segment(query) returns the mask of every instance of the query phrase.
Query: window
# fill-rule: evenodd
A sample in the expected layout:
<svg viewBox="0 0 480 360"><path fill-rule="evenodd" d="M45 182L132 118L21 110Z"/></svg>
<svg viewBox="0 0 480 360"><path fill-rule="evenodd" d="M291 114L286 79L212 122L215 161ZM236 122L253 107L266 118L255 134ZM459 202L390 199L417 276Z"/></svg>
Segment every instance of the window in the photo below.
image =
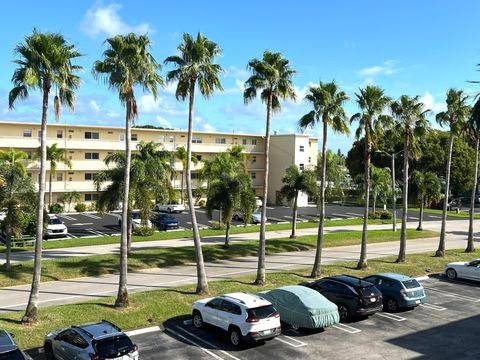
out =
<svg viewBox="0 0 480 360"><path fill-rule="evenodd" d="M98 194L87 194L89 193L85 194L85 201L97 201L98 199Z"/></svg>
<svg viewBox="0 0 480 360"><path fill-rule="evenodd" d="M32 136L32 129L24 129L23 132L23 137L27 138L31 138Z"/></svg>
<svg viewBox="0 0 480 360"><path fill-rule="evenodd" d="M119 140L122 142L126 141L125 140L125 134L121 133L120 135L119 133Z"/></svg>
<svg viewBox="0 0 480 360"><path fill-rule="evenodd" d="M27 159L31 160L33 155L32 151L26 151L27 155Z"/></svg>
<svg viewBox="0 0 480 360"><path fill-rule="evenodd" d="M247 139L242 139L242 145L247 145Z"/></svg>
<svg viewBox="0 0 480 360"><path fill-rule="evenodd" d="M175 137L173 136L169 136L169 143L174 143L175 141Z"/></svg>
<svg viewBox="0 0 480 360"><path fill-rule="evenodd" d="M224 300L221 306L221 310L236 315L241 315L241 308L237 305L229 301Z"/></svg>
<svg viewBox="0 0 480 360"><path fill-rule="evenodd" d="M224 138L216 138L215 141L216 144L226 144L226 139Z"/></svg>
<svg viewBox="0 0 480 360"><path fill-rule="evenodd" d="M99 160L99 153L92 153L88 152L86 153L85 154L85 159L90 160Z"/></svg>
<svg viewBox="0 0 480 360"><path fill-rule="evenodd" d="M200 179L201 175L200 177L201 174L198 172L191 172L191 178L192 180L196 180Z"/></svg>
<svg viewBox="0 0 480 360"><path fill-rule="evenodd" d="M198 155L196 156L198 161L202 161L202 155Z"/></svg>
<svg viewBox="0 0 480 360"><path fill-rule="evenodd" d="M299 168L302 172L304 169L304 164L299 164Z"/></svg>
<svg viewBox="0 0 480 360"><path fill-rule="evenodd" d="M63 181L63 173L57 173L56 176L56 181Z"/></svg>
<svg viewBox="0 0 480 360"><path fill-rule="evenodd" d="M221 305L222 307L222 302L223 302L222 298L214 298L205 305L207 306L214 309L220 309Z"/></svg>
<svg viewBox="0 0 480 360"><path fill-rule="evenodd" d="M85 139L99 139L99 133L97 132L85 132Z"/></svg>
<svg viewBox="0 0 480 360"><path fill-rule="evenodd" d="M193 136L192 139L192 143L194 143L201 144L202 142L202 138L197 136Z"/></svg>
<svg viewBox="0 0 480 360"><path fill-rule="evenodd" d="M311 157L308 157L308 162L311 163Z"/></svg>
<svg viewBox="0 0 480 360"><path fill-rule="evenodd" d="M252 139L251 144L253 145L257 145L257 139Z"/></svg>
<svg viewBox="0 0 480 360"><path fill-rule="evenodd" d="M252 179L256 179L256 172L251 172L250 174Z"/></svg>
<svg viewBox="0 0 480 360"><path fill-rule="evenodd" d="M164 139L165 140L163 135L160 135L158 139L159 144L160 143L164 143Z"/></svg>
<svg viewBox="0 0 480 360"><path fill-rule="evenodd" d="M138 134L134 133L132 133L131 136L131 141L138 141Z"/></svg>
<svg viewBox="0 0 480 360"><path fill-rule="evenodd" d="M252 156L252 163L255 163L257 160L256 156Z"/></svg>
<svg viewBox="0 0 480 360"><path fill-rule="evenodd" d="M94 179L95 174L93 173L85 173L84 176L85 181L93 181Z"/></svg>
<svg viewBox="0 0 480 360"><path fill-rule="evenodd" d="M304 152L304 146L302 145L299 146L299 151L302 152Z"/></svg>
<svg viewBox="0 0 480 360"><path fill-rule="evenodd" d="M63 130L58 130L57 129L56 134L57 139L62 139L63 137Z"/></svg>
<svg viewBox="0 0 480 360"><path fill-rule="evenodd" d="M41 139L41 130L38 130L37 135L38 139Z"/></svg>

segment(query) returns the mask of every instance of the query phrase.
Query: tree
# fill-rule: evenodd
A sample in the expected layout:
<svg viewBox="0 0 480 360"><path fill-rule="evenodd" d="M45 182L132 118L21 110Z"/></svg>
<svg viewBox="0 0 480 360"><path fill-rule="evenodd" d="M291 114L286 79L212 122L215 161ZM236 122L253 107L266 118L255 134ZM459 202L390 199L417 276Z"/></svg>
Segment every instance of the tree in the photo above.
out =
<svg viewBox="0 0 480 360"><path fill-rule="evenodd" d="M174 153L175 158L179 160L182 164L181 185L181 204L184 204L184 178L185 170L187 166L187 151L183 145L182 147L178 147ZM192 153L191 158L192 164L197 165L199 161L197 156L196 155Z"/></svg>
<svg viewBox="0 0 480 360"><path fill-rule="evenodd" d="M376 203L378 196L380 199L384 204L387 202L388 197L391 193L391 170L388 168L383 168L377 167L372 164L371 167L371 183L370 187L372 195L373 204L372 209L374 214L376 211Z"/></svg>
<svg viewBox="0 0 480 360"><path fill-rule="evenodd" d="M465 127L466 118L470 112L470 108L466 102L468 98L462 90L449 89L447 92L447 110L436 115L436 120L441 127L449 126L450 131L450 135L447 155L446 174L445 176L446 182L445 188L444 203L442 215L442 221L439 244L438 248L435 254L438 257L445 257L445 245L446 223L447 211L450 187L450 175L453 145L455 136L459 136Z"/></svg>
<svg viewBox="0 0 480 360"><path fill-rule="evenodd" d="M403 154L403 173L402 216L402 225L400 239L400 247L397 262L401 263L405 262L406 254L406 240L407 226L408 204L409 165L409 158L418 156L418 143L425 135L429 126L426 116L430 111L430 109L424 109L424 104L419 101L419 95L412 99L406 95L402 95L399 99L391 104L391 110L396 122L394 128L396 133L401 134L404 143Z"/></svg>
<svg viewBox="0 0 480 360"><path fill-rule="evenodd" d="M21 237L22 233L22 223L23 207L34 194L34 187L32 181L27 175L23 160L27 159L28 155L24 151L17 152L11 148L5 151L0 151L0 176L2 180L0 184L0 208L5 209L6 216L4 222L5 226L6 254L5 270L11 270L11 244L13 236L17 238Z"/></svg>
<svg viewBox="0 0 480 360"><path fill-rule="evenodd" d="M234 159L238 162L239 166L241 169L243 174L246 175L248 174L248 169L247 162L250 158L250 154L245 153L244 148L242 145L235 145L231 148L227 149L227 151L233 159Z"/></svg>
<svg viewBox="0 0 480 360"><path fill-rule="evenodd" d="M59 118L61 105L65 103L72 111L75 103L75 91L80 85L80 78L74 73L82 69L80 65L75 65L72 61L81 56L74 45L68 43L62 35L48 32L42 33L34 29L33 34L25 37L24 42L20 43L15 47L14 53L20 58L14 61L18 66L15 70L12 79L14 87L9 93L9 106L12 110L17 100L22 100L29 97L29 90L40 90L42 97L42 109L40 139L40 166L37 217L36 239L35 246L34 268L30 295L23 322L33 322L37 320L39 288L41 275L41 263L43 232L43 220L45 188L47 117L49 105L49 96L53 86L56 94L54 98L54 111L56 119Z"/></svg>
<svg viewBox="0 0 480 360"><path fill-rule="evenodd" d="M347 94L339 89L334 81L327 83L320 82L319 86L311 86L305 98L314 109L302 117L299 122L299 127L303 129L310 127L314 127L318 122L323 122L323 135L320 173L319 210L319 224L315 259L311 275L313 277L318 277L320 274L321 260L321 256L323 244L323 239L325 215L325 201L326 163L327 141L328 127L330 126L333 131L344 134L349 134L348 119L343 107L348 98Z"/></svg>
<svg viewBox="0 0 480 360"><path fill-rule="evenodd" d="M195 213L191 182L192 142L192 137L194 114L194 108L195 90L197 83L201 94L208 99L216 89L223 91L219 76L225 70L219 65L213 63L214 59L222 54L219 46L214 42L205 37L199 32L197 35L196 41L190 34L183 34L183 43L178 46L179 55L170 56L165 59L165 63L171 64L176 68L168 72L167 79L169 83L177 81L176 92L176 99L184 101L188 96L189 102L188 135L187 138L187 159L186 176L188 201L192 222L192 227L195 250L197 269L197 283L196 294L204 294L208 293L208 286L201 245L201 240Z"/></svg>
<svg viewBox="0 0 480 360"><path fill-rule="evenodd" d="M363 225L360 258L357 267L359 269L367 269L367 237L370 182L370 164L372 151L372 147L383 133L385 127L391 124L391 118L383 114L384 110L390 103L390 98L385 95L383 90L376 86L367 86L366 88L360 89L360 93L356 93L356 101L361 111L350 118L351 123L358 121L359 125L355 134L356 138L359 139L363 133L365 145L364 159L365 171L364 189L365 193L364 220Z"/></svg>
<svg viewBox="0 0 480 360"><path fill-rule="evenodd" d="M280 194L282 198L286 198L289 202L293 202L292 229L290 238L296 238L297 204L299 193L304 192L311 196L316 196L317 195L316 173L312 170L306 170L300 171L297 165L292 165L286 169L282 181L284 184L280 190Z"/></svg>
<svg viewBox="0 0 480 360"><path fill-rule="evenodd" d="M70 211L73 203L77 203L80 202L81 198L81 194L80 193L76 191L71 191L73 192L67 192L62 194L60 198L60 203L61 201L63 205L66 210L66 211Z"/></svg>
<svg viewBox="0 0 480 360"><path fill-rule="evenodd" d="M437 175L431 171L423 172L416 170L412 174L412 179L413 183L416 187L417 198L419 201L420 206L420 210L419 223L417 228L418 232L423 230L422 226L424 211L424 207L433 201L437 201L440 197L441 189L440 181Z"/></svg>
<svg viewBox="0 0 480 360"><path fill-rule="evenodd" d="M128 203L130 179L131 151L131 129L138 114L138 110L135 95L135 88L140 87L145 91L151 93L156 101L159 86L163 86L163 81L158 72L161 68L149 51L150 47L150 40L148 36L131 33L126 35L117 35L106 40L108 47L103 54L103 60L96 60L93 66L93 73L96 78L102 78L110 89L118 92L120 103L126 107L125 126L125 159L123 195L121 239L120 254L120 266L119 287L115 306L120 309L129 305L127 286L127 261L129 224Z"/></svg>
<svg viewBox="0 0 480 360"><path fill-rule="evenodd" d="M295 100L296 98L292 78L297 72L290 67L288 60L283 57L281 53L267 51L263 52L263 59L251 59L246 67L253 73L245 82L244 99L245 104L252 102L257 96L257 92L260 92L260 99L267 106L266 123L265 148L264 154L265 158L264 185L263 194L263 205L261 211L261 218L259 242L259 253L257 274L255 284L260 285L265 284L265 252L266 240L265 236L266 212L268 189L269 159L270 135L270 127L272 112L280 112L281 108L280 99L286 100L288 99Z"/></svg>
<svg viewBox="0 0 480 360"><path fill-rule="evenodd" d="M348 188L351 183L351 179L348 168L346 167L345 158L340 152L336 153L331 150L327 150L326 155L326 176L325 199L334 198L341 199L343 204L345 201L345 194L344 189ZM320 173L322 158L321 154L319 154L317 162L317 172Z"/></svg>

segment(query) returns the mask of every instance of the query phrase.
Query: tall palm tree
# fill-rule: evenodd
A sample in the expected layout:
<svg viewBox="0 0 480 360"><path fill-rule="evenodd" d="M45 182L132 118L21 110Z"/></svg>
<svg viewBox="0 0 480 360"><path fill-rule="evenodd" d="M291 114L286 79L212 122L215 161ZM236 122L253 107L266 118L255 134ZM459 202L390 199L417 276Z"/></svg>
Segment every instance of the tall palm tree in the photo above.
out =
<svg viewBox="0 0 480 360"><path fill-rule="evenodd" d="M123 195L120 259L120 268L119 287L115 306L119 308L125 307L129 305L127 286L128 218L128 202L130 178L131 152L131 128L138 115L138 110L135 95L135 88L140 87L145 91L151 93L157 100L158 87L163 85L163 80L158 73L161 69L161 65L156 62L150 51L151 42L148 36L131 33L126 35L118 35L107 39L108 48L103 54L103 60L97 60L93 66L93 73L96 78L103 78L108 87L118 92L120 103L126 107L125 126L125 165Z"/></svg>
<svg viewBox="0 0 480 360"><path fill-rule="evenodd" d="M247 161L251 158L250 154L245 153L245 148L241 145L235 145L231 148L227 149L227 151L230 155L232 158L236 160L244 175L248 174L248 170Z"/></svg>
<svg viewBox="0 0 480 360"><path fill-rule="evenodd" d="M252 102L257 96L257 92L260 92L260 99L267 106L266 123L265 148L264 154L265 158L264 185L263 194L263 205L261 211L261 220L259 242L259 253L257 274L255 284L260 285L265 284L265 252L266 240L265 236L266 210L268 190L269 158L270 136L270 126L272 113L281 111L280 99L287 100L296 100L296 96L292 79L297 72L290 67L288 60L283 57L281 53L275 52L271 52L267 50L263 54L263 59L251 59L246 67L252 71L252 75L245 81L244 100L245 104Z"/></svg>
<svg viewBox="0 0 480 360"><path fill-rule="evenodd" d="M473 107L470 115L467 122L468 132L475 143L475 152L474 175L473 184L472 188L470 209L469 220L469 224L468 239L467 246L465 252L474 252L475 250L473 234L473 225L475 210L475 204L476 192L478 181L478 165L479 155L480 133L480 98L478 98Z"/></svg>
<svg viewBox="0 0 480 360"><path fill-rule="evenodd" d="M182 164L181 185L181 204L184 204L184 186L185 172L187 165L187 151L184 146L177 148L175 152L174 153L175 158L179 160ZM199 161L197 155L192 153L191 158L192 164L197 165Z"/></svg>
<svg viewBox="0 0 480 360"><path fill-rule="evenodd" d="M320 82L319 86L311 86L305 98L312 106L313 110L306 114L300 119L299 124L300 128L314 127L317 123L322 122L323 126L322 151L320 169L319 216L319 224L315 259L311 274L311 278L320 276L321 270L321 257L323 245L323 239L325 215L325 199L326 177L326 163L327 143L328 127L330 126L333 131L339 133L348 135L350 132L348 126L348 119L343 107L345 102L349 99L346 93L340 90L336 83L334 81L327 83Z"/></svg>
<svg viewBox="0 0 480 360"><path fill-rule="evenodd" d="M446 181L444 199L444 203L442 215L442 220L440 236L438 249L435 254L436 257L445 257L445 246L446 224L447 211L450 187L450 174L454 137L460 135L465 128L466 119L470 111L470 106L467 105L468 96L461 90L449 89L447 92L447 97L446 101L447 105L447 110L436 115L436 120L441 127L449 126L450 132L447 156L446 171Z"/></svg>
<svg viewBox="0 0 480 360"><path fill-rule="evenodd" d="M61 34L47 32L43 33L34 29L33 34L25 37L24 42L20 43L15 47L14 52L18 57L14 62L18 65L12 77L13 87L9 94L9 108L13 108L16 101L28 98L30 90L40 90L42 95L41 138L41 148L37 217L34 268L30 295L23 322L33 322L37 319L39 287L41 275L41 262L43 231L43 220L45 188L46 163L47 117L49 105L49 95L53 89L56 93L54 100L54 108L55 118L59 118L61 105L64 104L73 110L75 99L75 91L80 85L80 79L74 72L81 70L81 66L73 64L74 60L82 55L76 50L75 45L69 44Z"/></svg>
<svg viewBox="0 0 480 360"><path fill-rule="evenodd" d="M419 101L419 96L412 98L406 95L402 95L399 99L391 104L391 111L396 121L395 126L395 132L403 137L403 141L404 145L403 154L404 159L403 164L402 225L400 239L399 255L396 261L400 263L405 262L406 252L407 216L408 212L408 195L409 173L409 157L415 157L418 153L418 143L427 132L429 125L426 115L430 113L430 109L424 109L424 104Z"/></svg>
<svg viewBox="0 0 480 360"><path fill-rule="evenodd" d="M297 211L298 207L297 205L299 193L303 192L311 196L316 196L316 173L312 170L306 170L300 171L297 165L292 165L287 168L282 179L283 185L280 191L281 196L292 202L293 200L292 230L290 238L296 238L296 229Z"/></svg>
<svg viewBox="0 0 480 360"><path fill-rule="evenodd" d="M368 86L356 93L356 103L362 111L353 115L350 120L351 123L358 121L359 125L355 134L356 138L360 139L363 134L365 145L364 163L365 169L364 190L365 196L364 217L361 246L361 252L359 261L357 267L359 269L367 269L367 243L368 215L370 191L370 167L372 147L376 142L377 138L383 134L385 127L390 125L392 119L383 113L392 100L384 94L384 90L376 86Z"/></svg>
<svg viewBox="0 0 480 360"><path fill-rule="evenodd" d="M189 102L188 135L187 138L187 161L186 176L188 203L192 221L193 237L195 249L197 269L197 286L196 293L201 294L208 293L208 286L201 245L201 240L195 213L191 182L192 144L192 137L194 114L194 108L195 90L197 83L201 94L208 99L216 89L223 91L219 76L225 71L220 65L213 63L216 57L221 55L221 49L216 43L198 33L195 40L190 34L185 33L183 36L183 43L178 46L179 55L170 56L165 59L165 63L171 64L176 68L168 72L167 77L168 82L177 82L176 93L176 99L184 101L188 96Z"/></svg>
<svg viewBox="0 0 480 360"><path fill-rule="evenodd" d="M412 175L412 182L416 185L417 191L416 191L420 206L419 224L416 230L421 231L423 230L422 224L423 220L424 210L425 205L432 201L436 201L440 198L441 188L440 181L438 177L435 173L430 171L422 172L415 170Z"/></svg>

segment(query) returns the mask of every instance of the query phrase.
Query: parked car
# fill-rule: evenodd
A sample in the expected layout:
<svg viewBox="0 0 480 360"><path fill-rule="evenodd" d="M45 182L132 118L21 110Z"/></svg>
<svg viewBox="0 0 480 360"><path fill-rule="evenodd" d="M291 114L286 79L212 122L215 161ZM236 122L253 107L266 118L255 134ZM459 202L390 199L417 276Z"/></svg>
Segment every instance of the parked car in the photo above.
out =
<svg viewBox="0 0 480 360"><path fill-rule="evenodd" d="M4 330L0 330L0 360L33 360L30 356L21 351L14 340L14 336L8 332Z"/></svg>
<svg viewBox="0 0 480 360"><path fill-rule="evenodd" d="M256 206L257 208L261 208L263 205L263 203L262 199L258 196L256 196Z"/></svg>
<svg viewBox="0 0 480 360"><path fill-rule="evenodd" d="M283 287L256 294L270 301L275 307L279 311L281 320L295 328L317 329L327 327L339 323L340 318L337 306L316 291L304 286L285 286Z"/></svg>
<svg viewBox="0 0 480 360"><path fill-rule="evenodd" d="M300 284L311 288L318 291L328 299L337 305L340 316L342 320L358 316L368 316L382 310L383 306L383 298L381 292L371 283L356 277L345 275L337 275L339 276L326 277L319 280Z"/></svg>
<svg viewBox="0 0 480 360"><path fill-rule="evenodd" d="M44 346L45 358L50 359L67 360L76 359L80 360L105 359L138 360L139 355L137 346L132 342L130 338L115 325L104 320L100 322L77 326L73 326L53 331L47 334L45 339Z"/></svg>
<svg viewBox="0 0 480 360"><path fill-rule="evenodd" d="M404 275L393 273L379 273L379 274L368 276L364 280L374 284L381 293L382 292L384 308L390 312L394 312L401 308L412 308L424 303L426 298L423 286L415 279L409 277Z"/></svg>
<svg viewBox="0 0 480 360"><path fill-rule="evenodd" d="M450 279L460 278L478 281L480 281L480 259L478 259L468 262L456 262L448 263L445 267L445 272L446 276Z"/></svg>
<svg viewBox="0 0 480 360"><path fill-rule="evenodd" d="M45 238L66 237L68 230L67 228L61 220L55 215L48 214L48 218L47 229L47 233L45 234Z"/></svg>
<svg viewBox="0 0 480 360"><path fill-rule="evenodd" d="M131 216L132 230L142 225L141 216L141 214L139 210L135 210L131 212ZM112 213L110 214L118 219L118 226L121 227L122 225L122 214L120 213ZM152 225L150 220L147 220L147 227L151 227Z"/></svg>
<svg viewBox="0 0 480 360"><path fill-rule="evenodd" d="M179 221L169 214L155 214L154 216L153 214L151 221L159 230L163 230L165 231L173 229L178 229L179 227Z"/></svg>
<svg viewBox="0 0 480 360"><path fill-rule="evenodd" d="M192 318L193 324L196 328L200 328L205 324L209 324L229 332L229 339L232 345L237 347L246 341L253 342L272 339L281 333L280 315L271 303L265 299L255 295L246 293L233 293L205 299L194 302L192 308Z"/></svg>
<svg viewBox="0 0 480 360"><path fill-rule="evenodd" d="M153 210L154 211L158 212L177 213L181 213L186 210L185 206L181 204L163 204L165 205L160 204L156 204Z"/></svg>
<svg viewBox="0 0 480 360"><path fill-rule="evenodd" d="M459 199L449 199L449 201L447 205L447 210L450 211L454 211L462 209L463 205L461 199L457 198ZM436 204L436 208L439 209L443 209L445 199L443 198Z"/></svg>
<svg viewBox="0 0 480 360"><path fill-rule="evenodd" d="M256 224L260 223L261 221L261 209L256 209L252 214L251 223ZM243 213L240 211L235 211L232 218L236 221L243 221Z"/></svg>

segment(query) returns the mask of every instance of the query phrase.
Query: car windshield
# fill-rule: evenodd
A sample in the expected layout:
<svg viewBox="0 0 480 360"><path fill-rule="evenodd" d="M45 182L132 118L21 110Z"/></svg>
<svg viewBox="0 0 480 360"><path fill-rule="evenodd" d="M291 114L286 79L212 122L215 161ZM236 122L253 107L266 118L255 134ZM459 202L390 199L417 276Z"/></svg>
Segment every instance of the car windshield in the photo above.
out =
<svg viewBox="0 0 480 360"><path fill-rule="evenodd" d="M263 318L267 318L273 316L274 313L276 313L276 309L271 305L266 305L268 306L263 306L261 307L248 309L247 312L249 317L253 317L263 319Z"/></svg>
<svg viewBox="0 0 480 360"><path fill-rule="evenodd" d="M21 352L18 349L10 352L0 354L0 360L24 360L24 358Z"/></svg>
<svg viewBox="0 0 480 360"><path fill-rule="evenodd" d="M140 214L139 212L136 212L132 213L132 219L140 219Z"/></svg>
<svg viewBox="0 0 480 360"><path fill-rule="evenodd" d="M408 289L416 288L421 287L417 280L413 279L409 279L402 282L404 286Z"/></svg>
<svg viewBox="0 0 480 360"><path fill-rule="evenodd" d="M57 218L52 218L50 219L49 220L49 224L54 225L59 225L63 223Z"/></svg>
<svg viewBox="0 0 480 360"><path fill-rule="evenodd" d="M98 356L102 358L119 357L123 355L128 353L133 350L134 346L130 338L125 335L120 335L109 338L96 341L94 345Z"/></svg>

